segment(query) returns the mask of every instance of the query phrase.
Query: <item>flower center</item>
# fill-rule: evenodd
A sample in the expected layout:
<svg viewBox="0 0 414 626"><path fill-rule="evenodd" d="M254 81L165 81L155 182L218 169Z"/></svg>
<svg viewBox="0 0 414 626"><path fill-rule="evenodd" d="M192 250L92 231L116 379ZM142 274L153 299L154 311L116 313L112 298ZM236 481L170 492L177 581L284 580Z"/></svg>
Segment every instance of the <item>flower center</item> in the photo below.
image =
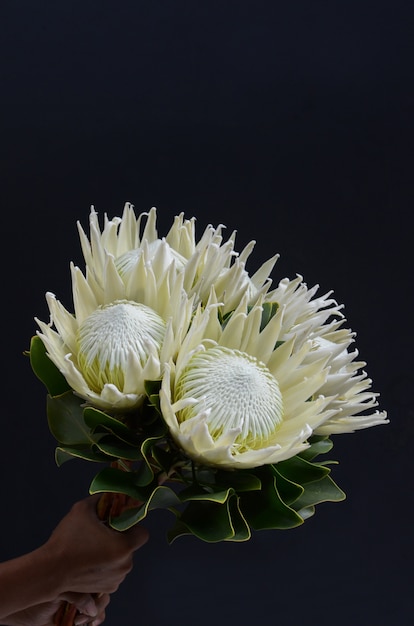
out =
<svg viewBox="0 0 414 626"><path fill-rule="evenodd" d="M209 411L207 421L211 436L216 439L231 429L240 428L241 432L236 441L240 451L249 448L260 448L272 435L277 430L283 419L283 409L282 398L278 383L265 365L252 356L239 351L217 346L195 354L191 359L177 381L175 399L193 398L198 402L179 411L177 417L180 422L187 420L205 410Z"/></svg>
<svg viewBox="0 0 414 626"><path fill-rule="evenodd" d="M165 323L161 317L149 307L139 303L128 301L117 301L110 304L102 306L92 313L79 327L77 336L78 348L78 364L86 381L92 390L99 393L105 384L112 383L120 390L124 389L125 372L132 354L139 360L143 367L146 363L151 352L159 352L165 333Z"/></svg>

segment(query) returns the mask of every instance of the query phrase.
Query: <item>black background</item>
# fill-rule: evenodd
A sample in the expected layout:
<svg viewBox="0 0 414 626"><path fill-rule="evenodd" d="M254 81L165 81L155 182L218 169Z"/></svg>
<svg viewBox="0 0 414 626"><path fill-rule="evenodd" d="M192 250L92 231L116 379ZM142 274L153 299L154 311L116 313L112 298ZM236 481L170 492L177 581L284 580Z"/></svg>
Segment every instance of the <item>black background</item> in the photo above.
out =
<svg viewBox="0 0 414 626"><path fill-rule="evenodd" d="M151 626L270 623L291 626L306 623L312 626L409 626L412 613L413 506L411 453L413 434L413 318L412 243L414 104L413 73L413 3L406 1L212 1L26 2L17 0L0 3L0 97L2 313L1 520L0 559L10 558L40 545L75 500L85 496L95 467L75 460L58 469L54 462L54 443L45 418L45 392L23 355L36 328L33 316L49 319L43 293L51 291L70 308L69 260L82 263L75 220L87 227L90 204L101 214L120 215L125 201L133 202L138 213L157 206L160 235L165 234L176 214L196 215L198 235L208 223L227 225L229 235L236 228L238 251L252 238L258 242L247 269L251 271L276 252L282 253L273 273L274 280L301 273L309 286L319 282L321 293L333 289L337 300L344 303L348 325L357 331L357 348L392 423L334 439L334 457L341 461L332 474L348 495L344 503L319 505L316 516L292 531L258 533L248 543L209 545L188 537L168 546L165 537L171 514L154 512L147 521L151 540L136 556L134 570L111 600L106 623Z"/></svg>

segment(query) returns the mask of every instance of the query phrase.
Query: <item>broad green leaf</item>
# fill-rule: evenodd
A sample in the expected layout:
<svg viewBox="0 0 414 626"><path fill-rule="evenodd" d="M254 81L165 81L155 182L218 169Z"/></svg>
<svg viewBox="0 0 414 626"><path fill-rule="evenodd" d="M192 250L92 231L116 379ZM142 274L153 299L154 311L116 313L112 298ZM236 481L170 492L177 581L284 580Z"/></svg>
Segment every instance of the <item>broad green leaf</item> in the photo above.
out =
<svg viewBox="0 0 414 626"><path fill-rule="evenodd" d="M29 354L31 366L35 374L47 388L48 392L51 396L61 395L70 389L70 387L62 374L46 354L46 348L38 335L32 337L31 341Z"/></svg>
<svg viewBox="0 0 414 626"><path fill-rule="evenodd" d="M152 455L155 460L161 469L168 474L169 474L175 463L176 459L176 455L168 450L167 450L156 445L154 445L152 449Z"/></svg>
<svg viewBox="0 0 414 626"><path fill-rule="evenodd" d="M229 541L240 542L249 540L251 536L251 531L249 526L241 511L239 506L240 498L238 497L229 497L229 510L233 528L234 528L234 536L226 540Z"/></svg>
<svg viewBox="0 0 414 626"><path fill-rule="evenodd" d="M145 488L153 482L155 477L155 473L158 473L159 469L152 464L148 458L144 458L143 463L142 461L136 471L136 485L142 488Z"/></svg>
<svg viewBox="0 0 414 626"><path fill-rule="evenodd" d="M193 534L202 540L210 543L233 539L238 531L240 532L240 520L238 520L235 528L231 518L231 508L228 499L223 505L216 502L198 501L191 501L186 508L181 516L180 520L189 530Z"/></svg>
<svg viewBox="0 0 414 626"><path fill-rule="evenodd" d="M142 459L142 456L140 448L129 445L123 442L111 435L103 435L96 444L99 450L100 450L105 454L115 458L123 459L131 461L137 461Z"/></svg>
<svg viewBox="0 0 414 626"><path fill-rule="evenodd" d="M74 395L72 391L68 391L62 395L54 397L47 395L47 414L50 431L59 443L71 446L81 444L88 444L93 443L99 439L99 436L94 436L91 430L85 423L83 413L82 400Z"/></svg>
<svg viewBox="0 0 414 626"><path fill-rule="evenodd" d="M308 461L311 461L319 455L324 454L328 452L332 449L333 445L332 441L330 439L321 437L322 438L315 438L310 439L310 447L305 450L298 455L302 458Z"/></svg>
<svg viewBox="0 0 414 626"><path fill-rule="evenodd" d="M180 502L174 491L168 487L164 486L157 486L152 492L146 501L140 507L136 507L125 510L120 516L110 519L110 526L118 531L122 531L126 530L144 519L151 510L158 509L170 509L180 504Z"/></svg>
<svg viewBox="0 0 414 626"><path fill-rule="evenodd" d="M74 458L78 458L94 462L103 462L108 461L108 457L92 448L89 445L85 446L79 445L81 446L60 446L55 449L55 457L56 463L59 467L65 462Z"/></svg>
<svg viewBox="0 0 414 626"><path fill-rule="evenodd" d="M314 515L315 513L315 506L309 506L298 510L298 514L301 516L304 521L308 519Z"/></svg>
<svg viewBox="0 0 414 626"><path fill-rule="evenodd" d="M216 483L216 469L204 467L199 468L187 466L182 468L182 475L185 476L186 480L185 482L194 481L200 485L210 487L214 487Z"/></svg>
<svg viewBox="0 0 414 626"><path fill-rule="evenodd" d="M260 478L253 473L241 471L232 471L234 472L219 470L216 475L216 481L218 485L232 487L237 492L260 490L261 486Z"/></svg>
<svg viewBox="0 0 414 626"><path fill-rule="evenodd" d="M302 495L304 491L304 488L296 483L289 480L279 473L277 469L277 465L273 466L275 473L277 489L282 500L288 505L290 505Z"/></svg>
<svg viewBox="0 0 414 626"><path fill-rule="evenodd" d="M330 476L326 476L322 479L305 485L305 489L302 495L293 505L296 510L315 505L319 503L328 501L335 502L345 500L345 494L335 483Z"/></svg>
<svg viewBox="0 0 414 626"><path fill-rule="evenodd" d="M144 460L144 463L141 464L139 477L139 483L142 487L151 483L154 477L154 462L155 460L152 454L153 449L162 437L155 436L157 437L149 437L142 443L141 448L141 453Z"/></svg>
<svg viewBox="0 0 414 626"><path fill-rule="evenodd" d="M278 491L276 481L276 477L272 476L266 480L262 480L262 488L260 492L247 492L241 495L240 507L243 514L250 526L255 530L276 529L283 529L292 528L300 525L303 521L296 511L284 503Z"/></svg>
<svg viewBox="0 0 414 626"><path fill-rule="evenodd" d="M280 462L275 466L279 474L283 475L284 477L292 482L302 485L316 480L320 480L330 472L329 468L307 461L299 456L295 456L291 458Z"/></svg>
<svg viewBox="0 0 414 626"><path fill-rule="evenodd" d="M93 430L101 428L112 433L124 442L138 445L139 439L133 431L128 426L118 419L98 409L91 407L86 407L84 410L84 419L86 424Z"/></svg>
<svg viewBox="0 0 414 626"><path fill-rule="evenodd" d="M228 514L230 522L230 534L223 540L239 542L248 540L251 536L251 532L248 524L241 512L239 506L239 498L232 496L228 501L228 506L226 515ZM167 538L170 544L176 539L183 536L195 534L200 539L207 541L211 541L211 533L206 534L202 528L196 523L190 524L192 529L196 529L196 534L178 517L173 527L168 531ZM216 518L210 521L211 526L215 522ZM200 514L206 514L206 511L199 511ZM198 514L195 507L194 517ZM208 526L208 516L205 520ZM227 525L224 527L229 531ZM227 518L225 515L225 519L227 524Z"/></svg>
<svg viewBox="0 0 414 626"><path fill-rule="evenodd" d="M137 500L145 500L148 495L148 490L142 489L139 488L136 483L136 475L134 471L128 472L116 468L108 467L100 471L92 480L89 490L91 494L107 492L120 493L127 495Z"/></svg>
<svg viewBox="0 0 414 626"><path fill-rule="evenodd" d="M223 504L227 501L230 496L234 494L234 490L231 488L224 490L216 491L210 491L196 485L192 485L191 487L185 489L180 492L179 497L182 502L201 500L213 502Z"/></svg>

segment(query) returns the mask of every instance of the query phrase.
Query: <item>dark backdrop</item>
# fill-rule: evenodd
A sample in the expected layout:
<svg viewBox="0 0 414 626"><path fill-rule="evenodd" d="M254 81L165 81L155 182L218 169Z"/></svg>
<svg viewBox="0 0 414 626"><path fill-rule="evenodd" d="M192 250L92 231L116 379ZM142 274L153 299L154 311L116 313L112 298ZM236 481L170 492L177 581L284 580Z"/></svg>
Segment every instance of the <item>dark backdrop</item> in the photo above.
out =
<svg viewBox="0 0 414 626"><path fill-rule="evenodd" d="M237 230L237 250L253 238L259 241L248 267L252 271L277 251L282 255L273 273L274 280L301 273L309 286L319 282L322 292L333 289L337 300L344 303L348 325L357 331L357 346L392 421L389 425L334 438L334 455L340 462L332 474L348 496L343 503L319 505L316 516L293 531L259 533L247 544L208 545L187 537L169 547L164 536L170 514L155 513L147 520L151 541L137 554L135 568L110 603L106 623L154 626L267 623L294 626L305 622L313 626L409 626L412 613L413 506L411 452L413 435L412 230L410 218L414 201L413 166L413 6L411 2L351 0L201 2L163 1L30 2L5 0L0 5L1 87L0 108L3 356L0 559L9 558L40 545L75 500L86 495L93 468L75 460L58 469L54 462L54 441L46 425L44 391L23 355L36 328L33 317L48 318L44 295L50 289L69 307L69 260L81 261L75 220L87 225L90 205L118 216L127 200L140 212L157 205L161 235L165 233L177 212L196 217L199 234L209 222Z"/></svg>

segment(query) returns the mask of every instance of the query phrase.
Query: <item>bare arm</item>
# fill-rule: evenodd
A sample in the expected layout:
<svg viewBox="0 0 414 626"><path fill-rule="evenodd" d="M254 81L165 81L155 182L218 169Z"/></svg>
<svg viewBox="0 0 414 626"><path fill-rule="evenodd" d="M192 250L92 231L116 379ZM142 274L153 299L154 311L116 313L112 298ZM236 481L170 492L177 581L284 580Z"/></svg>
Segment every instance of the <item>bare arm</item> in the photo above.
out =
<svg viewBox="0 0 414 626"><path fill-rule="evenodd" d="M55 567L53 561L45 549L41 547L32 552L0 564L0 620L10 614L35 604L50 602L60 595L61 591L59 581L54 574Z"/></svg>

